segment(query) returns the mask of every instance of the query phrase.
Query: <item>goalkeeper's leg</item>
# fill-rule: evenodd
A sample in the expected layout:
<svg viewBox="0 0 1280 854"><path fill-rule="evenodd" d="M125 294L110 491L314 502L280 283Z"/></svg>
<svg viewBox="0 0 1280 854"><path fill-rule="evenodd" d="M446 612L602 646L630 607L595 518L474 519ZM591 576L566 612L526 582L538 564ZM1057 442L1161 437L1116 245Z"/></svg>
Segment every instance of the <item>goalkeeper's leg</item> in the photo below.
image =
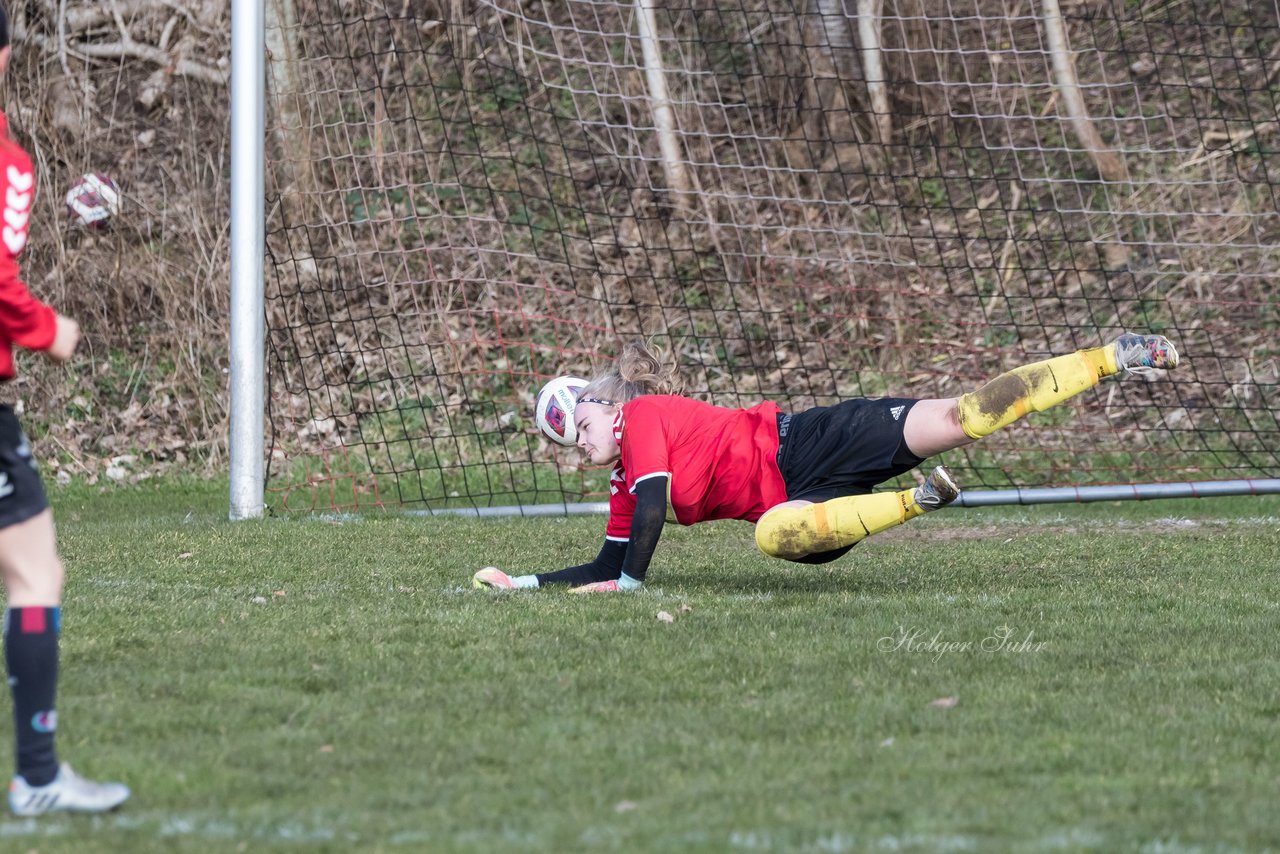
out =
<svg viewBox="0 0 1280 854"><path fill-rule="evenodd" d="M1103 378L1121 374L1151 375L1172 369L1179 363L1176 350L1166 337L1126 334L1105 347L1088 349L1016 368L997 377L975 391L954 399L922 400L911 409L904 425L903 439L910 451L919 457L928 457L966 444L991 434L1032 412L1043 411L1063 402L1098 384Z"/></svg>
<svg viewBox="0 0 1280 854"><path fill-rule="evenodd" d="M1024 366L1002 374L975 391L954 399L920 400L909 410L903 428L903 442L913 455L924 458L971 443L1010 424L1032 411L1044 411L1098 384L1103 378L1120 374L1157 374L1178 366L1178 353L1166 337L1125 334L1108 346L1084 350ZM769 510L757 523L756 542L763 553L793 561L833 554L873 535L952 501L959 492L948 473L940 466L920 488L900 492L844 497L817 503L791 502Z"/></svg>
<svg viewBox="0 0 1280 854"><path fill-rule="evenodd" d="M950 503L960 492L946 468L938 466L919 487L902 491L842 497L818 503L788 502L771 509L760 518L756 526L756 542L759 549L769 556L795 561L844 549L870 536Z"/></svg>

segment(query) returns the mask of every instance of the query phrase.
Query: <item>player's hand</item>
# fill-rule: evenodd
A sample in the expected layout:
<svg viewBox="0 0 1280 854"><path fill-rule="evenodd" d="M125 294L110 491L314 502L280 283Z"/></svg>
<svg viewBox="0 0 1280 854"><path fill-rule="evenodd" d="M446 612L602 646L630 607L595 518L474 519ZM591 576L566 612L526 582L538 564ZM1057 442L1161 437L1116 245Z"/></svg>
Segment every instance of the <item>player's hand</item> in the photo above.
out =
<svg viewBox="0 0 1280 854"><path fill-rule="evenodd" d="M46 352L50 359L60 362L65 362L72 356L79 342L81 335L79 325L74 319L57 314L55 322L55 334L53 342Z"/></svg>
<svg viewBox="0 0 1280 854"><path fill-rule="evenodd" d="M616 592L623 592L623 588L619 584L619 580L608 580L595 582L570 588L570 593L578 594Z"/></svg>

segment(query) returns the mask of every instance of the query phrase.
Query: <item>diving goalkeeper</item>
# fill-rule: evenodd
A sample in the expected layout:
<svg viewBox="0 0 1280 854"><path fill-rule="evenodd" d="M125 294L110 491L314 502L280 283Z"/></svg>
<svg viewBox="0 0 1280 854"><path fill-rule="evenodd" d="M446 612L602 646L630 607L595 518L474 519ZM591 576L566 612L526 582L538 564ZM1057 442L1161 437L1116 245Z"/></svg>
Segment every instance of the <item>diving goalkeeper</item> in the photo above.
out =
<svg viewBox="0 0 1280 854"><path fill-rule="evenodd" d="M609 513L603 546L593 561L553 572L513 576L491 566L473 576L474 586L500 589L568 585L577 593L636 590L645 581L665 523L688 525L715 519L739 519L755 523L755 543L766 556L817 565L840 558L861 540L953 502L960 490L946 467L938 466L914 489L874 493L873 488L921 465L930 457L974 442L1033 412L1048 410L1109 378L1134 374L1159 375L1179 364L1176 349L1164 336L1125 334L1107 346L1079 351L1014 369L955 399L858 398L789 415L769 400L748 409L728 409L680 396L676 373L645 343L628 343L611 369L582 387L565 415L576 429L576 444L595 465L611 465Z"/></svg>

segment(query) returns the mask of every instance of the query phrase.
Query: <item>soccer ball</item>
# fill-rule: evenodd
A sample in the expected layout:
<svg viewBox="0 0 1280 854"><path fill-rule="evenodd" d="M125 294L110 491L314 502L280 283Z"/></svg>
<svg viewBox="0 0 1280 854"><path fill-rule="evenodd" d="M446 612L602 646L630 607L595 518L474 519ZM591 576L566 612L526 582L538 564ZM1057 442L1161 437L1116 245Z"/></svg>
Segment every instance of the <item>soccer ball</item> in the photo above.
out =
<svg viewBox="0 0 1280 854"><path fill-rule="evenodd" d="M539 392L536 403L536 423L540 430L552 441L565 446L573 446L576 442L576 426L574 422L574 410L579 393L588 384L587 380L572 376L561 376L546 383Z"/></svg>
<svg viewBox="0 0 1280 854"><path fill-rule="evenodd" d="M65 199L69 217L79 225L99 227L103 226L119 211L120 199L119 189L113 180L104 173L89 173L77 180L68 191Z"/></svg>

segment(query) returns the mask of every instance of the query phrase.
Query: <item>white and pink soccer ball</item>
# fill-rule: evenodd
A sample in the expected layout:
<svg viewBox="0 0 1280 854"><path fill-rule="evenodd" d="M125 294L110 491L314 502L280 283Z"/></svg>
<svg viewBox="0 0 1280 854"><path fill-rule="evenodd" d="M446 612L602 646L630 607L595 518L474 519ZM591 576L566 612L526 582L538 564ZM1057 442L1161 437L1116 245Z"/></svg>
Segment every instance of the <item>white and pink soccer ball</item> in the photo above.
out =
<svg viewBox="0 0 1280 854"><path fill-rule="evenodd" d="M576 444L576 426L574 420L574 410L580 391L588 384L587 380L572 376L561 376L546 383L539 392L536 403L536 423L541 432L554 442L564 446L572 446Z"/></svg>
<svg viewBox="0 0 1280 854"><path fill-rule="evenodd" d="M65 201L69 217L80 226L103 227L119 212L120 198L119 188L111 178L103 173L88 173L79 178L67 192Z"/></svg>

